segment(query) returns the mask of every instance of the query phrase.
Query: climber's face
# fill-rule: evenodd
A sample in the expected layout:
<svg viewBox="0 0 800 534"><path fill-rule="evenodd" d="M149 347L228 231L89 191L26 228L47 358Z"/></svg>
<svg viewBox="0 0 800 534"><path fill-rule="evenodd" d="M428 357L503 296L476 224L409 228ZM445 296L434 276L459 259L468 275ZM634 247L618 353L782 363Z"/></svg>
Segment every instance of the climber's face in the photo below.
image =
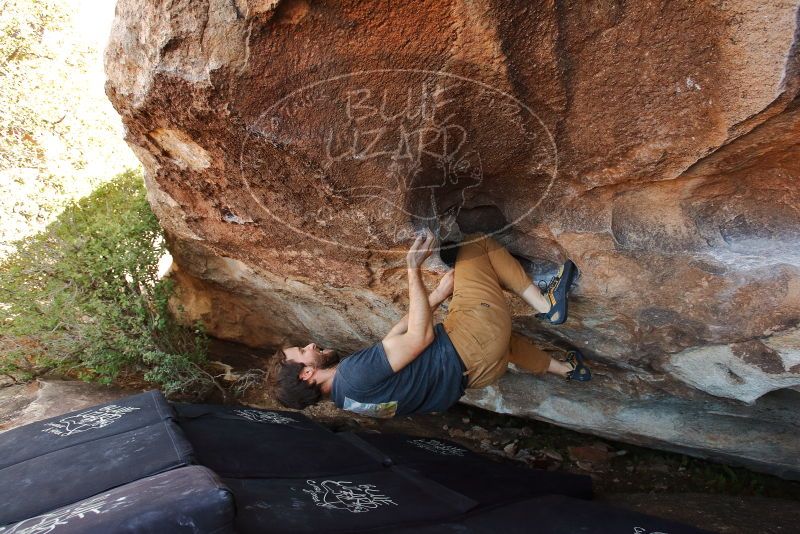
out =
<svg viewBox="0 0 800 534"><path fill-rule="evenodd" d="M331 367L338 363L338 359L333 349L320 349L315 343L311 343L303 347L290 347L283 350L287 360L298 362L308 367L323 369Z"/></svg>

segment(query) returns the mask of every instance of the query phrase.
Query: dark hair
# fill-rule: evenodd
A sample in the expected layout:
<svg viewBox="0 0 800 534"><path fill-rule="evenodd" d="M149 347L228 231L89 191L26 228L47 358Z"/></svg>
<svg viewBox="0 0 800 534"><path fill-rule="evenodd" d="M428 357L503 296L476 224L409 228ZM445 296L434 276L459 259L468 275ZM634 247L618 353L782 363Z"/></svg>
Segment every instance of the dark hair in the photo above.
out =
<svg viewBox="0 0 800 534"><path fill-rule="evenodd" d="M303 380L299 376L305 364L287 360L284 351L279 349L275 354L272 369L270 373L270 380L274 387L277 400L285 407L295 409L302 409L319 401L322 396L321 387L317 384L311 384Z"/></svg>

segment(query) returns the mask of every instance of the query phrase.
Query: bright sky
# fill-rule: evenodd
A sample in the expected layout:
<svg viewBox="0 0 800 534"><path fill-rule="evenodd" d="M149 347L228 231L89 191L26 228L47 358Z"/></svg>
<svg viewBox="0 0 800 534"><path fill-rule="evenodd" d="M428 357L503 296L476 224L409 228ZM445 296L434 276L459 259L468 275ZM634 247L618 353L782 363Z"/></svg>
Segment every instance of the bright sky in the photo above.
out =
<svg viewBox="0 0 800 534"><path fill-rule="evenodd" d="M75 27L86 43L96 47L99 51L103 52L106 46L112 23L116 4L116 0L73 0L72 4L76 6L76 12Z"/></svg>

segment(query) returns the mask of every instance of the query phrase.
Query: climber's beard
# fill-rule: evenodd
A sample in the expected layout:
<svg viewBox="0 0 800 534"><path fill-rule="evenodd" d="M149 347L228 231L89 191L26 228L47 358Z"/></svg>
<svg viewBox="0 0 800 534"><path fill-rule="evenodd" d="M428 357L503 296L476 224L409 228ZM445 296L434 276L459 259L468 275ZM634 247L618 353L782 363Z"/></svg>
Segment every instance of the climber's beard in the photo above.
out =
<svg viewBox="0 0 800 534"><path fill-rule="evenodd" d="M322 349L321 353L316 362L316 367L320 369L326 369L334 367L339 364L340 358L336 352L332 349Z"/></svg>

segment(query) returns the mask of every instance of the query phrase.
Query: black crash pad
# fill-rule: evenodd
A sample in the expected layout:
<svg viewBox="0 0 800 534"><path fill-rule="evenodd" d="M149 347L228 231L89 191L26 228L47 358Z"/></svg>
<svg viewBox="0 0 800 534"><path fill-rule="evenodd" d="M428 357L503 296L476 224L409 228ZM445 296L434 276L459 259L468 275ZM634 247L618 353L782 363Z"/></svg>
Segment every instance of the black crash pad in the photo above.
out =
<svg viewBox="0 0 800 534"><path fill-rule="evenodd" d="M589 476L533 469L522 466L495 462L470 451L459 444L446 440L420 437L398 434L358 433L346 438L355 444L357 439L365 443L364 450L383 462L412 468L423 476L464 495L484 505L500 504L523 498L552 494L588 499L592 498L592 481Z"/></svg>
<svg viewBox="0 0 800 534"><path fill-rule="evenodd" d="M392 433L365 432L347 433L356 436L371 446L373 454L378 453L395 465L406 465L425 464L433 462L441 462L451 464L460 464L466 462L472 462L487 461L484 457L455 442L449 440Z"/></svg>
<svg viewBox="0 0 800 534"><path fill-rule="evenodd" d="M156 534L210 533L225 534L234 532L233 524L235 511L232 495L212 471L200 466L190 466L145 478L59 509L15 524L0 528L0 534L34 534L52 532L71 534L151 533Z"/></svg>
<svg viewBox="0 0 800 534"><path fill-rule="evenodd" d="M370 471L381 467L378 462L336 434L296 412L259 410L243 407L227 407L216 405L177 405L178 422L194 448L196 461L224 477L235 478L306 477Z"/></svg>
<svg viewBox="0 0 800 534"><path fill-rule="evenodd" d="M402 468L385 468L379 471L349 475L292 479L224 479L229 488L233 491L237 505L236 529L245 534L253 534L267 532L295 533L308 532L353 532L409 523L428 523L459 515L475 507L475 502Z"/></svg>
<svg viewBox="0 0 800 534"><path fill-rule="evenodd" d="M534 470L493 462L450 441L401 435L334 433L298 413L212 405L169 405L158 393L147 393L33 424L0 434L0 534L31 534L50 531L77 532L230 533L232 519L238 532L453 532L542 532L546 533L607 532L694 534L697 529L588 501L568 497L589 497L592 483L588 477ZM185 466L196 459L207 467Z"/></svg>
<svg viewBox="0 0 800 534"><path fill-rule="evenodd" d="M164 420L151 425L59 449L0 469L0 525L17 522L84 499L115 487L155 474L186 465L190 461L191 447L172 420ZM0 434L0 442L7 439L7 434ZM24 447L24 441L17 446Z"/></svg>
<svg viewBox="0 0 800 534"><path fill-rule="evenodd" d="M174 417L174 410L159 391L150 391L145 393L133 396L29 424L0 434L0 469L51 452L89 441L117 434L145 426Z"/></svg>
<svg viewBox="0 0 800 534"><path fill-rule="evenodd" d="M411 534L467 533L482 534L528 534L532 532L551 534L573 534L580 533L603 534L709 534L705 531L683 524L646 515L597 502L581 500L563 496L543 496L489 509L477 510L456 521L431 523L426 526L419 525L413 528L406 527L385 529L384 532Z"/></svg>

